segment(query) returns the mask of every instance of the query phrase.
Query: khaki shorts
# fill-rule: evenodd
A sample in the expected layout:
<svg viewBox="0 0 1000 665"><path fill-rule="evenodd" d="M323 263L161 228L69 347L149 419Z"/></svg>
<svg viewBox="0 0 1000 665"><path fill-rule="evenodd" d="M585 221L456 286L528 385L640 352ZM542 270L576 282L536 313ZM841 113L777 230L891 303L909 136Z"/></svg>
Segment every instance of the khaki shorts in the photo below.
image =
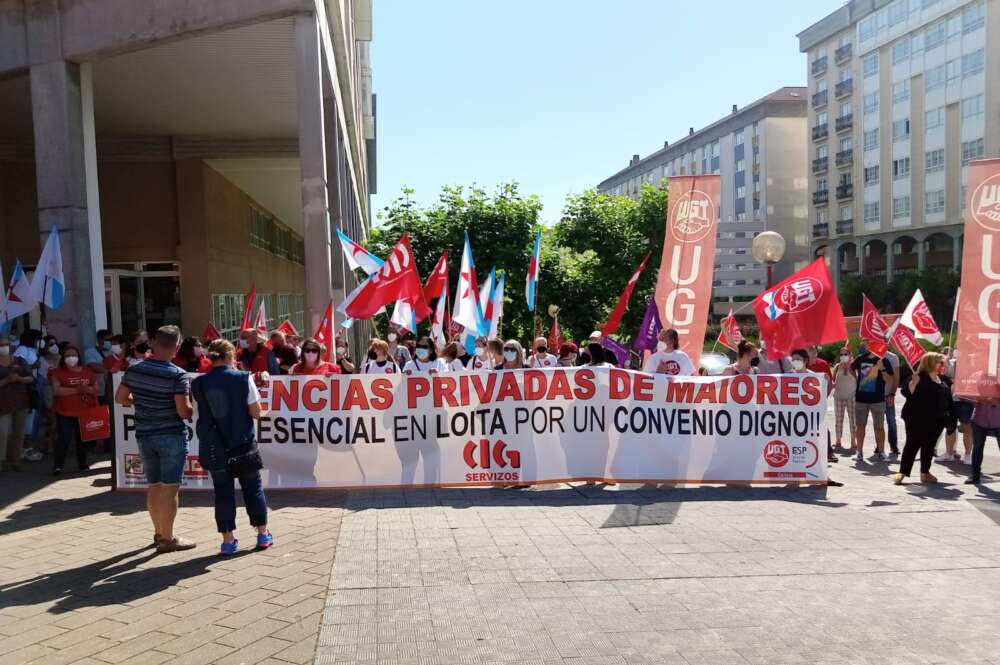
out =
<svg viewBox="0 0 1000 665"><path fill-rule="evenodd" d="M869 413L871 414L874 428L877 430L883 429L885 424L886 406L884 401L873 403L865 403L856 401L854 406L856 427L864 429L867 425Z"/></svg>

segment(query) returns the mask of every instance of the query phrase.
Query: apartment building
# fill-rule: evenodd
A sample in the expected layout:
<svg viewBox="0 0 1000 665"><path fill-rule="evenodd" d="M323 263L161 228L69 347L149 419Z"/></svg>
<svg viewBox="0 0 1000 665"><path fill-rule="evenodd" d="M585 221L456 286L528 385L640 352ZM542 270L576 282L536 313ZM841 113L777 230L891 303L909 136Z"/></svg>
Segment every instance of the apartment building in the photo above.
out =
<svg viewBox="0 0 1000 665"><path fill-rule="evenodd" d="M51 227L60 229L67 286L64 308L47 314L45 324L57 336L90 346L96 327L128 333L178 323L187 334L201 334L209 321L230 338L237 334L247 292L253 282L272 328L287 317L305 335L314 332L331 298L340 301L356 284L333 233L336 226L362 241L371 225L369 198L375 187L375 108L369 52L372 29L372 0L205 0L200 3L93 0L85 3L0 0L0 262L9 272L18 258L30 272ZM364 353L369 332L365 321L350 330L355 358ZM15 329L41 324L37 311L15 324Z"/></svg>
<svg viewBox="0 0 1000 665"><path fill-rule="evenodd" d="M698 174L719 174L721 178L721 202L713 285L713 314L722 315L757 296L766 287L766 269L752 258L750 248L753 238L764 230L778 231L788 242L785 257L775 268L775 279L781 279L803 266L809 259L807 153L807 88L785 86L741 109L734 105L730 114L697 131L692 127L686 137L672 143L665 142L663 148L644 158L634 155L627 166L597 185L598 192L638 197L644 183L658 183L675 175Z"/></svg>
<svg viewBox="0 0 1000 665"><path fill-rule="evenodd" d="M956 270L959 265L963 240L962 215L965 202L966 164L971 160L999 154L1000 136L996 121L1000 108L996 77L1000 49L988 47L989 39L1000 34L1000 0L853 0L799 34L800 50L808 55L810 171L810 220L813 254L827 256L837 282L850 273L891 279L902 272L935 269Z"/></svg>

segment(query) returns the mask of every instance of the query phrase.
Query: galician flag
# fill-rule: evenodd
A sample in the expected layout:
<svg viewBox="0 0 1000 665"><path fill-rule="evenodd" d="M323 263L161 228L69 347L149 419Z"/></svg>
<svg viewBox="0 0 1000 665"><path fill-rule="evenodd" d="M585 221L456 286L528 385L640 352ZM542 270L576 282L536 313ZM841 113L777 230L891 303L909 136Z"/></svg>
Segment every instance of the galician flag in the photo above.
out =
<svg viewBox="0 0 1000 665"><path fill-rule="evenodd" d="M452 319L464 328L474 336L479 335L484 326L484 320L479 298L479 292L470 241L466 232L459 277L452 315Z"/></svg>
<svg viewBox="0 0 1000 665"><path fill-rule="evenodd" d="M479 294L479 299L480 307L483 313L484 328L488 329L491 320L492 312L492 293L495 287L496 271L494 266L491 270L486 280L480 289ZM486 334L486 330L482 330L482 334Z"/></svg>
<svg viewBox="0 0 1000 665"><path fill-rule="evenodd" d="M340 240L344 256L353 270L361 269L368 275L375 273L384 265L384 261L380 259L351 239L338 227L337 234Z"/></svg>
<svg viewBox="0 0 1000 665"><path fill-rule="evenodd" d="M32 297L30 290L30 285L19 259L16 263L12 277L7 290L3 322L9 321L30 312L37 303Z"/></svg>
<svg viewBox="0 0 1000 665"><path fill-rule="evenodd" d="M442 293L437 301L431 325L431 335L432 339L437 346L442 347L446 345L448 341L445 332L446 300Z"/></svg>
<svg viewBox="0 0 1000 665"><path fill-rule="evenodd" d="M527 273L525 293L529 312L535 310L535 299L538 279L540 255L541 231L537 231L532 254L529 264Z"/></svg>
<svg viewBox="0 0 1000 665"><path fill-rule="evenodd" d="M417 318L413 307L406 300L397 300L395 303L392 316L389 322L396 325L399 329L411 332L416 334L417 322Z"/></svg>
<svg viewBox="0 0 1000 665"><path fill-rule="evenodd" d="M57 228L53 226L40 257L31 282L30 291L33 300L55 310L60 309L64 303L65 285L59 233Z"/></svg>
<svg viewBox="0 0 1000 665"><path fill-rule="evenodd" d="M498 278L491 297L491 303L488 335L491 337L498 337L500 324L503 317L504 301L505 273L501 272Z"/></svg>

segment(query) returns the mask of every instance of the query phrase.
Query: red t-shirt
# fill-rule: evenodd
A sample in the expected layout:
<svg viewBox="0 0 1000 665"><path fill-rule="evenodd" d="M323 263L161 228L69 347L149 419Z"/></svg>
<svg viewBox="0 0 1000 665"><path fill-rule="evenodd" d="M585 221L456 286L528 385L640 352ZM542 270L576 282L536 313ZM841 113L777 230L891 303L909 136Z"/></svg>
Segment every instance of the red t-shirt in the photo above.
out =
<svg viewBox="0 0 1000 665"><path fill-rule="evenodd" d="M289 374L296 375L318 375L341 374L341 369L338 365L326 362L321 362L311 369L306 368L302 361L292 366Z"/></svg>
<svg viewBox="0 0 1000 665"><path fill-rule="evenodd" d="M806 366L810 371L824 375L829 380L827 381L828 387L828 391L832 391L833 387L831 377L832 379L831 368L829 363L821 358L818 357Z"/></svg>
<svg viewBox="0 0 1000 665"><path fill-rule="evenodd" d="M72 417L80 415L83 411L97 405L97 397L92 395L75 394L66 396L54 396L54 409L57 415ZM67 368L59 367L50 371L50 380L55 379L63 387L96 386L96 376L91 370L84 368L77 370L72 370Z"/></svg>
<svg viewBox="0 0 1000 665"><path fill-rule="evenodd" d="M125 357L117 357L112 355L103 358L103 366L108 372L112 373L124 372L128 367L128 359Z"/></svg>

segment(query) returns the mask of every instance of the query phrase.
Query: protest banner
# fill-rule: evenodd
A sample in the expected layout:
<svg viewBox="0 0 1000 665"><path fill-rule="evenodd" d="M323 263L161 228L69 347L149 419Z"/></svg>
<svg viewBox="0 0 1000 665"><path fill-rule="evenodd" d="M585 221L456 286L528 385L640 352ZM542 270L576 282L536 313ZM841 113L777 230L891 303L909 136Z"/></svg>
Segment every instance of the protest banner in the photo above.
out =
<svg viewBox="0 0 1000 665"><path fill-rule="evenodd" d="M264 463L263 478L267 488L356 488L558 483L572 481L706 483L822 483L826 481L825 425L826 379L814 374L672 378L619 369L581 367L483 373L465 372L423 376L286 376L274 378L260 391L267 414L258 424L258 438ZM136 444L133 410L118 408L116 414L117 488L145 487L142 464ZM191 444L183 483L188 488L211 489L211 477L198 464L196 436Z"/></svg>

